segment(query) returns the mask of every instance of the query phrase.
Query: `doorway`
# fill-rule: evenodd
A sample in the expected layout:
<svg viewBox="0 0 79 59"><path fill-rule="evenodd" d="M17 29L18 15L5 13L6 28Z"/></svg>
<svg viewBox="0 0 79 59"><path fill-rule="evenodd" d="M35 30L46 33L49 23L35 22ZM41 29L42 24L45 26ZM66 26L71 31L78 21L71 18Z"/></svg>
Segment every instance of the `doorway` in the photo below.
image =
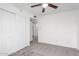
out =
<svg viewBox="0 0 79 59"><path fill-rule="evenodd" d="M30 35L31 33L30 38L30 43L31 45L38 42L38 31L37 22L37 18L33 17L31 17L30 20Z"/></svg>

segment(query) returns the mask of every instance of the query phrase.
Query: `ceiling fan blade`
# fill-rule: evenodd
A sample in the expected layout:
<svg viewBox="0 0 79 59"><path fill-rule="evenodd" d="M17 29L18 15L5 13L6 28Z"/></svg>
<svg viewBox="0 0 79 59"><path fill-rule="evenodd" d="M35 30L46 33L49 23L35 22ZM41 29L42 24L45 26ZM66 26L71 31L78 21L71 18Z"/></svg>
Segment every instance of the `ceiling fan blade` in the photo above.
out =
<svg viewBox="0 0 79 59"><path fill-rule="evenodd" d="M43 4L39 4L31 6L32 7L42 6L41 5Z"/></svg>
<svg viewBox="0 0 79 59"><path fill-rule="evenodd" d="M54 8L55 9L59 7L57 6L52 4L48 4L48 6Z"/></svg>
<svg viewBox="0 0 79 59"><path fill-rule="evenodd" d="M42 11L43 14L45 12L45 8L43 8Z"/></svg>

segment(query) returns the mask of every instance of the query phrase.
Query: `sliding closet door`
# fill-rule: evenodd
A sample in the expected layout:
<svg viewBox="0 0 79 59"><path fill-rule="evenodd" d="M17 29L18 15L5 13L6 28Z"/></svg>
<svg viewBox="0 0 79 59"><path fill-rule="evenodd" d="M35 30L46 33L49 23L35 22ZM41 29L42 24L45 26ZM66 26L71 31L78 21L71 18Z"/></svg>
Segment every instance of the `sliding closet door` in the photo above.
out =
<svg viewBox="0 0 79 59"><path fill-rule="evenodd" d="M0 55L6 55L9 51L10 53L10 51L14 45L16 45L15 42L15 41L16 35L15 37L16 33L15 25L16 23L15 14L13 14L5 10L0 9ZM13 42L14 44L12 44Z"/></svg>

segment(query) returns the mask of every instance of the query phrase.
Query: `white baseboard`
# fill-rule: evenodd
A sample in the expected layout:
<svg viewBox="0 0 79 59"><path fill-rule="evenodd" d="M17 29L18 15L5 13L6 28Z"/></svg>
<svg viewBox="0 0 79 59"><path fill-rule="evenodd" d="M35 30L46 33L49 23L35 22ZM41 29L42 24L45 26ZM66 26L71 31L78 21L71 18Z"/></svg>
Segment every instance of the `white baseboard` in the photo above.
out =
<svg viewBox="0 0 79 59"><path fill-rule="evenodd" d="M79 49L72 47L65 46L52 43L43 41L38 40L40 41L37 41L43 43L47 44L54 45L66 47L75 49L79 50Z"/></svg>

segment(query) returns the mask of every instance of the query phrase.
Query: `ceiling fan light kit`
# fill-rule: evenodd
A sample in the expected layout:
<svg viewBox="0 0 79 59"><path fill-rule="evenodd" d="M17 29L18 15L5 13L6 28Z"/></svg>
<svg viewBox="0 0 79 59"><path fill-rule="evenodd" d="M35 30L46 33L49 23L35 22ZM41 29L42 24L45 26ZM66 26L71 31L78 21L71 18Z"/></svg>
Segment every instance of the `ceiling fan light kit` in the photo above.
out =
<svg viewBox="0 0 79 59"><path fill-rule="evenodd" d="M43 9L44 8L48 7L48 4L46 3L44 4L42 4Z"/></svg>

